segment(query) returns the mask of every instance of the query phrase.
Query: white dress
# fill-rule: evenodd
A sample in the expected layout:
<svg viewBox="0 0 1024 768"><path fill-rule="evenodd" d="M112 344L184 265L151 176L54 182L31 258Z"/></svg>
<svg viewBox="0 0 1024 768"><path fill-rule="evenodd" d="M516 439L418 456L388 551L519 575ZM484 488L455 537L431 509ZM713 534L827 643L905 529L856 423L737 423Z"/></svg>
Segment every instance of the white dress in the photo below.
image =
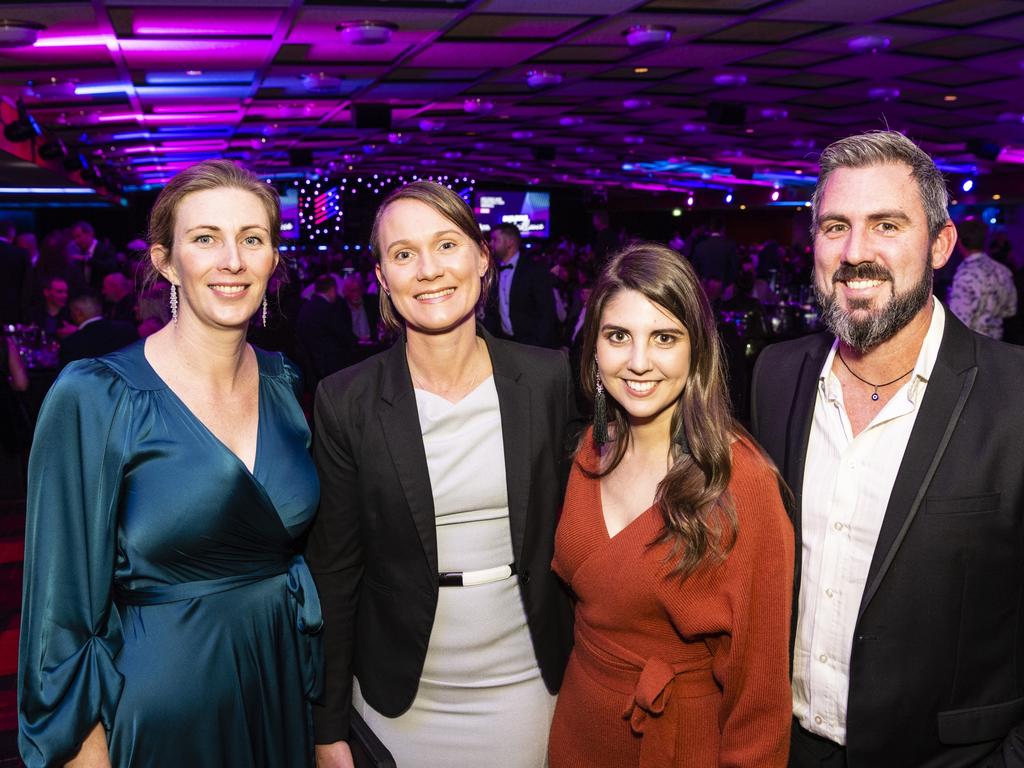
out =
<svg viewBox="0 0 1024 768"><path fill-rule="evenodd" d="M354 685L353 705L392 753L399 768L540 768L546 764L548 733L556 699L544 686L530 639L516 577L471 587L442 587L421 679L412 707L396 719L383 716L363 701L357 680ZM505 468L498 396L491 376L455 405L430 392L415 390L435 510L439 568L442 572L480 570L513 563Z"/></svg>

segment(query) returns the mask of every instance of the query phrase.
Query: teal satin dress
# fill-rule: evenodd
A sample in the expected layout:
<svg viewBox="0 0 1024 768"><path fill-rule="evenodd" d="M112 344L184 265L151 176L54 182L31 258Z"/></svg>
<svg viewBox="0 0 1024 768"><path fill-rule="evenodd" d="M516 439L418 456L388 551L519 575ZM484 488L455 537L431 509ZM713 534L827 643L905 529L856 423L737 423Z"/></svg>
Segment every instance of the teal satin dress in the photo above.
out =
<svg viewBox="0 0 1024 768"><path fill-rule="evenodd" d="M295 396L298 374L280 355L257 351L260 374L258 445L253 473L189 411L146 362L141 341L108 356L69 364L49 393L40 414L30 461L24 592L19 661L19 746L28 767L59 765L72 756L96 722L105 724L113 767L236 768L312 766L314 762L309 700L318 697L322 665L320 601L297 544L315 513L320 488L308 451L310 433Z"/></svg>

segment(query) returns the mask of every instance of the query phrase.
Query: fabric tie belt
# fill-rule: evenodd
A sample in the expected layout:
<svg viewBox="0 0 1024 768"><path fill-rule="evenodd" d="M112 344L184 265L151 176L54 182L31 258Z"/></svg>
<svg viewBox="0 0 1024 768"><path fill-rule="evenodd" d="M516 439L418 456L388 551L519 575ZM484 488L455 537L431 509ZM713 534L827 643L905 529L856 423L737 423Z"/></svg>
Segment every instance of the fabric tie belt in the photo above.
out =
<svg viewBox="0 0 1024 768"><path fill-rule="evenodd" d="M303 556L295 556L290 562L274 564L251 572L214 579L145 587L129 588L114 584L115 601L123 605L149 606L199 598L249 585L287 573L286 588L295 617L294 627L300 652L305 694L311 700L318 700L322 694L324 654L321 631L323 624L321 605L313 579Z"/></svg>
<svg viewBox="0 0 1024 768"><path fill-rule="evenodd" d="M661 768L675 764L675 742L679 723L678 706L680 699L701 697L716 694L721 690L713 677L710 658L671 664L657 657L645 659L602 636L577 617L574 656L586 673L603 686L629 697L629 702L622 716L629 720L632 731L642 737L639 768Z"/></svg>
<svg viewBox="0 0 1024 768"><path fill-rule="evenodd" d="M460 586L474 586L503 580L509 578L516 573L515 563L492 568L473 571L449 572L439 572L438 581L440 587Z"/></svg>

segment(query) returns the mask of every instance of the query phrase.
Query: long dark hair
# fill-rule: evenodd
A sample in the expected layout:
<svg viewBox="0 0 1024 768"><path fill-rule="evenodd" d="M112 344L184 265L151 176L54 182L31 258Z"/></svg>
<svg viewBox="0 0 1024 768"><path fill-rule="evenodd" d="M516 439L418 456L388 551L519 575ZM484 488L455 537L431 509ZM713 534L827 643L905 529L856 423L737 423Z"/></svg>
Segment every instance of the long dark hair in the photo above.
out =
<svg viewBox="0 0 1024 768"><path fill-rule="evenodd" d="M634 243L611 257L600 273L587 305L581 363L582 391L592 400L596 393L596 347L603 312L609 301L623 290L634 290L675 317L686 329L690 343L690 370L684 388L674 408L671 423L672 435L685 436L688 452L674 439L672 445L672 465L658 486L655 501L663 517L664 531L657 541L671 544L671 558L677 560L674 570L684 580L708 558L725 559L734 544L738 531L738 520L728 490L732 469L731 441L746 432L733 420L715 316L692 266L674 250L656 243ZM607 395L607 420L614 440L610 456L595 471L577 462L583 472L591 477L601 477L613 471L621 462L631 439L627 412ZM586 446L581 442L577 455Z"/></svg>

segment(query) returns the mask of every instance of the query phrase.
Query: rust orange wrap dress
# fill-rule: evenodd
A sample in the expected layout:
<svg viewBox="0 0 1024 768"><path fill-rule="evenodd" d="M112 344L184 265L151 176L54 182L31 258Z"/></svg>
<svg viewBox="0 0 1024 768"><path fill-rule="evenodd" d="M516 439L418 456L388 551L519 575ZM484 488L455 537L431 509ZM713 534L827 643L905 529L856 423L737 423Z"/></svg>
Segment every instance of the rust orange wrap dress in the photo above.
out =
<svg viewBox="0 0 1024 768"><path fill-rule="evenodd" d="M724 562L703 564L683 582L671 573L673 562L665 560L671 545L652 544L663 530L659 509L651 506L614 537L609 538L602 511L599 480L584 476L578 463L595 469L597 456L588 437L570 476L564 508L557 531L553 567L575 595L575 645L558 699L549 746L550 768L655 768L782 767L787 764L791 710L788 656L794 549L792 529L781 502L775 476L755 448L743 440L734 441L732 478L729 487L740 525L735 545Z"/></svg>

